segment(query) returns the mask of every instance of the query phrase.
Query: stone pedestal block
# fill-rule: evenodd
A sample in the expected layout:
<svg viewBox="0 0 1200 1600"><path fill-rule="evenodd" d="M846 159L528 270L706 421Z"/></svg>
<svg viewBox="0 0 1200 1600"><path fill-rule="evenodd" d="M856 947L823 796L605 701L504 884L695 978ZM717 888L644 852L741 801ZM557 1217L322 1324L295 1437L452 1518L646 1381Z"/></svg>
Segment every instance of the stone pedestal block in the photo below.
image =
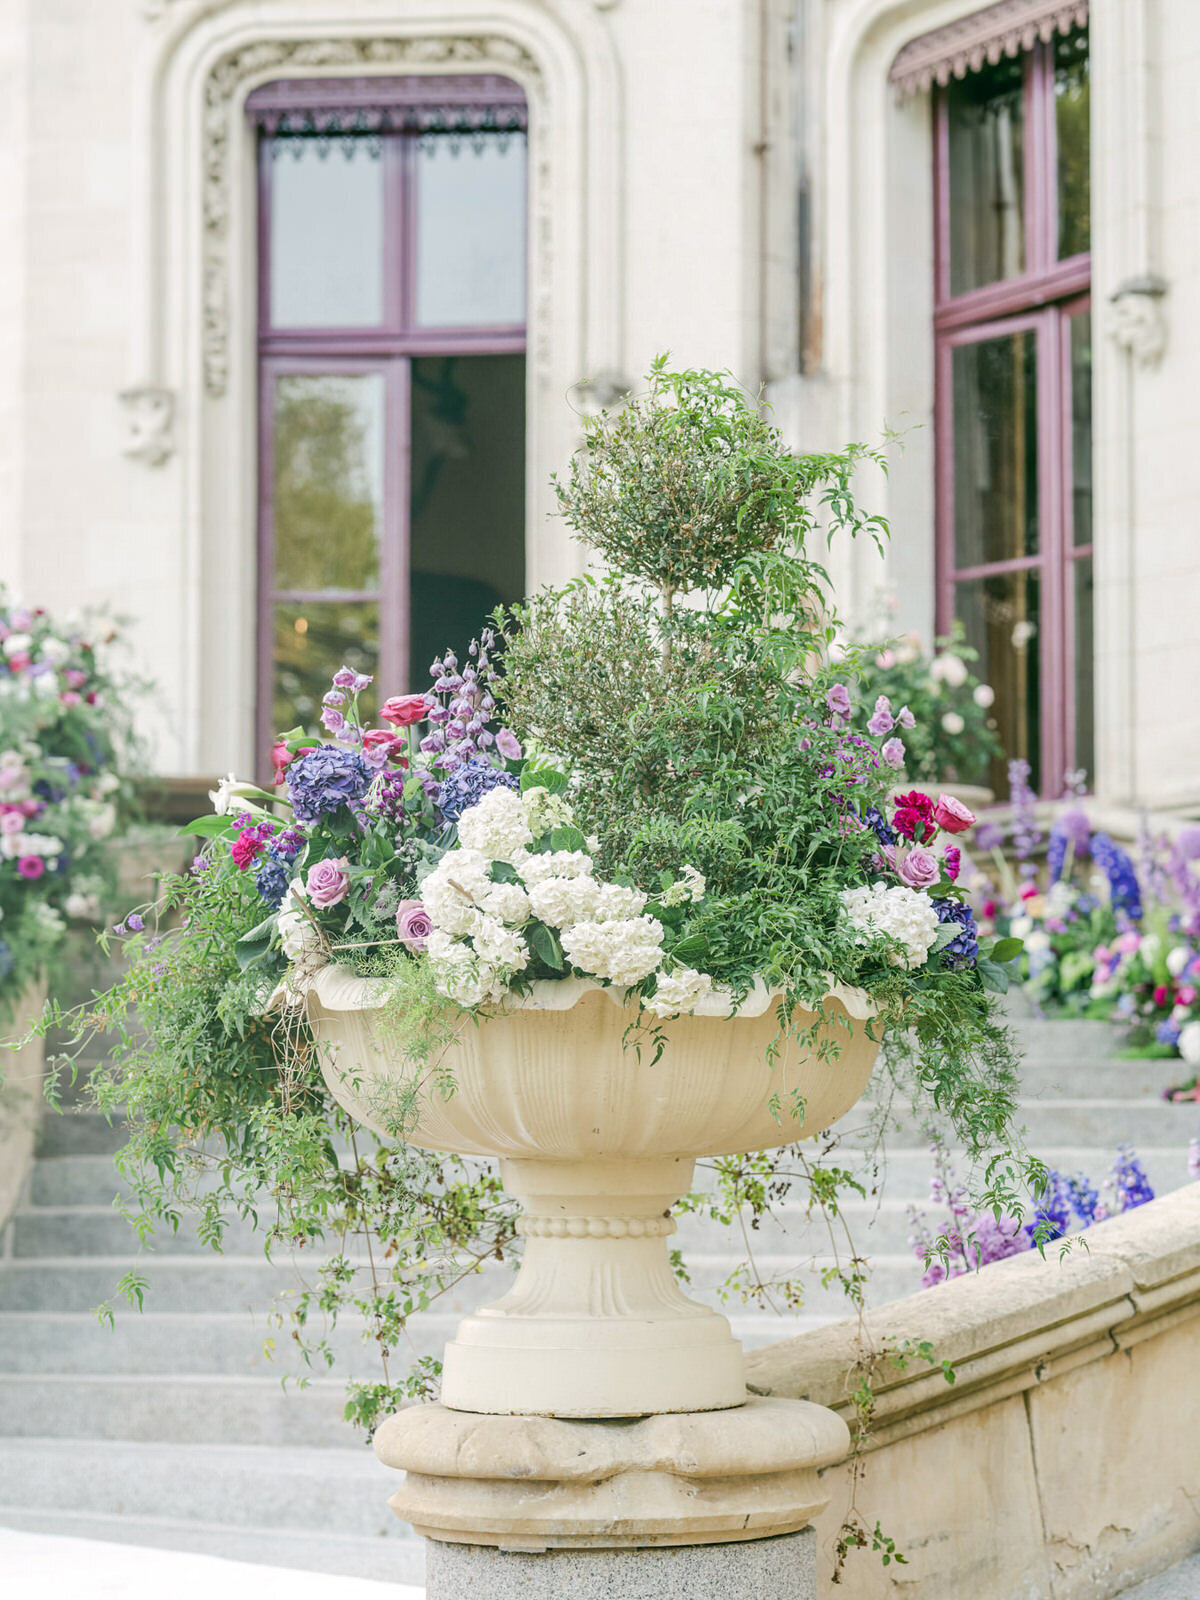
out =
<svg viewBox="0 0 1200 1600"><path fill-rule="evenodd" d="M715 1544L650 1548L553 1549L537 1555L488 1546L428 1541L426 1600L616 1600L817 1600L815 1532L809 1528L785 1536Z"/></svg>
<svg viewBox="0 0 1200 1600"><path fill-rule="evenodd" d="M806 1526L829 1501L818 1470L845 1457L850 1443L847 1427L833 1412L805 1401L755 1397L730 1410L600 1421L467 1413L436 1405L414 1407L388 1418L376 1434L375 1449L383 1463L406 1470L406 1479L389 1503L400 1517L433 1541L529 1552L719 1544L788 1535Z"/></svg>

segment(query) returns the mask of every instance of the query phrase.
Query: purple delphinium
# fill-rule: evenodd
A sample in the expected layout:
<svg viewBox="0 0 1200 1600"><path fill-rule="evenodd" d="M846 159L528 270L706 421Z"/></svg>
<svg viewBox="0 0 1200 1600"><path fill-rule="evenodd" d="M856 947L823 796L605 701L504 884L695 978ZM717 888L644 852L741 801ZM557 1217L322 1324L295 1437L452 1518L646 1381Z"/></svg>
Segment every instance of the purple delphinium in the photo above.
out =
<svg viewBox="0 0 1200 1600"><path fill-rule="evenodd" d="M1071 1205L1082 1226L1087 1227L1098 1221L1103 1220L1107 1213L1100 1199L1099 1192L1083 1172L1077 1172L1065 1181Z"/></svg>
<svg viewBox="0 0 1200 1600"><path fill-rule="evenodd" d="M1030 1241L1035 1241L1040 1230L1043 1243L1060 1238L1070 1231L1072 1210L1070 1190L1067 1181L1060 1172L1052 1168L1048 1172L1043 1186L1034 1197L1036 1204L1033 1222L1030 1229Z"/></svg>
<svg viewBox="0 0 1200 1600"><path fill-rule="evenodd" d="M972 909L963 902L953 899L934 898L931 902L941 924L958 924L958 931L950 941L941 948L940 955L942 967L949 969L961 969L975 966L978 958L978 931Z"/></svg>
<svg viewBox="0 0 1200 1600"><path fill-rule="evenodd" d="M1031 769L1029 762L1020 757L1008 762L1008 772L1012 813L1012 841L1015 860L1023 865L1029 862L1041 838L1036 826L1034 811L1036 798L1029 784Z"/></svg>
<svg viewBox="0 0 1200 1600"><path fill-rule="evenodd" d="M1090 824L1086 813L1077 807L1072 807L1059 815L1051 827L1047 850L1047 861L1051 882L1061 879L1069 851L1073 860L1088 856L1090 848Z"/></svg>
<svg viewBox="0 0 1200 1600"><path fill-rule="evenodd" d="M501 757L518 743L508 729L493 730L491 725L496 707L495 693L496 673L489 654L495 647L495 631L484 628L478 641L471 642L468 661L460 671L457 658L451 650L431 665L434 703L428 713L429 733L421 740L420 748L440 770L448 772L491 751L502 738Z"/></svg>
<svg viewBox="0 0 1200 1600"><path fill-rule="evenodd" d="M463 812L478 803L486 793L500 785L519 792L520 784L516 776L492 765L484 759L475 758L458 766L448 774L441 786L438 804L447 820L456 821Z"/></svg>
<svg viewBox="0 0 1200 1600"><path fill-rule="evenodd" d="M1111 903L1115 912L1122 914L1133 922L1141 921L1143 913L1142 897L1136 871L1130 857L1105 833L1097 833L1092 840L1092 857L1108 879Z"/></svg>
<svg viewBox="0 0 1200 1600"><path fill-rule="evenodd" d="M866 826L873 831L882 846L894 846L898 840L894 829L889 825L882 812L876 806L868 806L862 814L862 819Z"/></svg>
<svg viewBox="0 0 1200 1600"><path fill-rule="evenodd" d="M1167 866L1182 908L1181 925L1184 931L1192 935L1200 935L1200 877L1191 870L1190 863L1200 857L1200 825L1192 824L1180 829L1169 855Z"/></svg>
<svg viewBox="0 0 1200 1600"><path fill-rule="evenodd" d="M285 780L297 822L310 824L345 807L355 808L367 790L371 775L359 752L325 744L299 757L287 768Z"/></svg>
<svg viewBox="0 0 1200 1600"><path fill-rule="evenodd" d="M1118 1144L1118 1156L1111 1171L1111 1181L1120 1202L1119 1209L1123 1211L1142 1205L1155 1198L1155 1194L1143 1167L1132 1146L1127 1143Z"/></svg>

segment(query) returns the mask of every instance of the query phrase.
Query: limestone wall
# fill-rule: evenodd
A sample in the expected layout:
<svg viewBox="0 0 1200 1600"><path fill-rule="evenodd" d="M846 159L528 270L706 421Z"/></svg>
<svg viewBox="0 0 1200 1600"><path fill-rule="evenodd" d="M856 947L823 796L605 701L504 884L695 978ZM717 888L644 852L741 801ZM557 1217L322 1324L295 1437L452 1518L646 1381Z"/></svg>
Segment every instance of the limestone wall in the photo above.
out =
<svg viewBox="0 0 1200 1600"><path fill-rule="evenodd" d="M864 1521L894 1539L909 1564L885 1568L870 1552L854 1553L842 1586L832 1586L833 1545L849 1501L849 1467L839 1467L831 1505L818 1524L822 1595L874 1600L905 1593L926 1600L1103 1600L1200 1547L1200 1385L1195 1378L1200 1336L1200 1183L1088 1230L1085 1249L1019 1256L875 1310L866 1316L866 1331L876 1351L931 1340L935 1361L952 1361L957 1381L948 1386L939 1366L920 1359L880 1364L874 1379L878 1410L857 1503ZM749 1358L750 1384L757 1393L809 1398L851 1417L857 1324L850 1320L758 1351Z"/></svg>

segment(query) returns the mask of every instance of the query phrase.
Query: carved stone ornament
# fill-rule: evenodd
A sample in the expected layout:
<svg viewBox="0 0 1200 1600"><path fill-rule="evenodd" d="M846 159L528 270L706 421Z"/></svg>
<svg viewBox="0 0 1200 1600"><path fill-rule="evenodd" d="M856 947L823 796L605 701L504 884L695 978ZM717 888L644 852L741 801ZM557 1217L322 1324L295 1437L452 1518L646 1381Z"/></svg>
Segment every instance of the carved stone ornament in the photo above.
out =
<svg viewBox="0 0 1200 1600"><path fill-rule="evenodd" d="M121 392L118 398L126 414L126 441L122 447L122 454L147 466L162 466L174 451L173 427L175 404L173 392L165 388L143 384Z"/></svg>
<svg viewBox="0 0 1200 1600"><path fill-rule="evenodd" d="M632 385L629 379L620 373L604 372L573 386L571 397L581 411L588 415L596 415L622 406L632 392Z"/></svg>
<svg viewBox="0 0 1200 1600"><path fill-rule="evenodd" d="M1154 274L1128 279L1109 297L1108 334L1114 341L1128 350L1139 367L1147 369L1157 364L1164 352L1166 341L1166 323L1163 307L1163 300L1167 291L1166 282Z"/></svg>
<svg viewBox="0 0 1200 1600"><path fill-rule="evenodd" d="M401 65L416 69L520 71L525 78L537 80L539 68L533 57L515 41L498 36L444 37L379 37L257 41L227 54L215 64L205 84L203 110L203 364L206 393L216 398L226 393L229 371L229 224L231 208L231 151L235 141L234 106L241 85L272 73L305 75L315 68L344 68L349 76ZM548 236L548 224L534 233L539 238Z"/></svg>
<svg viewBox="0 0 1200 1600"><path fill-rule="evenodd" d="M898 96L927 91L935 82L942 86L1005 56L1013 57L1032 48L1038 40L1047 42L1057 33L1066 34L1088 22L1089 0L1002 0L909 41L898 54L888 74Z"/></svg>

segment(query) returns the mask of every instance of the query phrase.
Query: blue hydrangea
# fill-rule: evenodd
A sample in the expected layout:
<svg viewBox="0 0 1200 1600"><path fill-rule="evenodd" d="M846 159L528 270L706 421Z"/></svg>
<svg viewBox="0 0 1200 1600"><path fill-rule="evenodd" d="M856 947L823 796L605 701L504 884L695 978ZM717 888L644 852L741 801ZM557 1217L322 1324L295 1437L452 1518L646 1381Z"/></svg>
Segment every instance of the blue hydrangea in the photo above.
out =
<svg viewBox="0 0 1200 1600"><path fill-rule="evenodd" d="M332 814L361 800L369 785L372 775L359 753L326 743L298 758L287 769L287 785L296 820L307 825L318 821L322 815Z"/></svg>
<svg viewBox="0 0 1200 1600"><path fill-rule="evenodd" d="M7 978L13 970L15 959L10 945L5 939L0 939L0 979Z"/></svg>
<svg viewBox="0 0 1200 1600"><path fill-rule="evenodd" d="M1109 885L1111 903L1115 911L1122 912L1134 921L1139 921L1143 913L1141 894L1133 861L1106 833L1097 833L1092 840L1092 857L1104 873Z"/></svg>
<svg viewBox="0 0 1200 1600"><path fill-rule="evenodd" d="M969 906L958 900L947 898L941 899L935 898L931 902L940 923L951 923L959 925L959 931L940 951L942 966L949 969L959 969L975 966L978 956L978 931L974 916Z"/></svg>
<svg viewBox="0 0 1200 1600"><path fill-rule="evenodd" d="M897 837L895 831L887 822L882 812L876 806L868 806L863 813L862 819L866 826L873 831L882 846L896 845Z"/></svg>
<svg viewBox="0 0 1200 1600"><path fill-rule="evenodd" d="M517 777L482 760L471 760L452 771L442 783L438 804L446 820L457 821L463 812L477 804L487 792L501 785L519 792L520 785Z"/></svg>
<svg viewBox="0 0 1200 1600"><path fill-rule="evenodd" d="M1181 1030L1180 1025L1176 1022L1168 1018L1157 1025L1155 1032L1156 1041L1161 1044L1172 1047L1177 1045Z"/></svg>
<svg viewBox="0 0 1200 1600"><path fill-rule="evenodd" d="M287 891L290 879L287 865L273 852L269 851L261 859L256 879L256 885L258 892L267 905L274 909L280 905Z"/></svg>

